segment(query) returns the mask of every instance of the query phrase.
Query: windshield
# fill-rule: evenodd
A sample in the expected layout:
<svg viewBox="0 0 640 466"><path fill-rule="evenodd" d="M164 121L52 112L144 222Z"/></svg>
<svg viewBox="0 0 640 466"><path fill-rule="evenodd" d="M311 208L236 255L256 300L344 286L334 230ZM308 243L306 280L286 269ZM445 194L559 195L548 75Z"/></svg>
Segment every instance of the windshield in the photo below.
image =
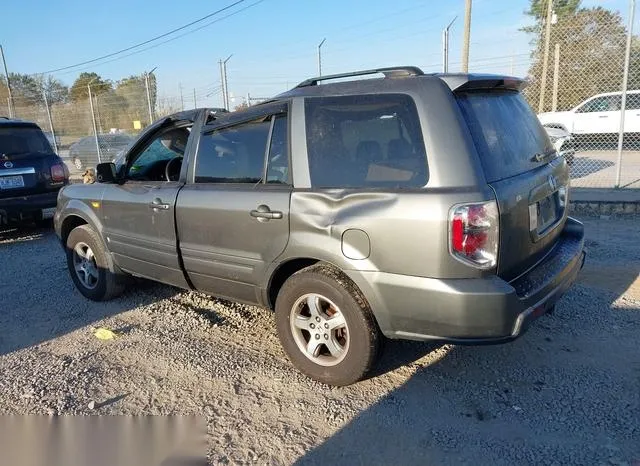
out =
<svg viewBox="0 0 640 466"><path fill-rule="evenodd" d="M522 95L516 92L499 92L494 91L457 94L457 99L479 154L487 180L491 182L511 177L530 170L548 161L545 157L552 155L554 150L544 129Z"/></svg>
<svg viewBox="0 0 640 466"><path fill-rule="evenodd" d="M38 153L46 153L44 154L54 153L47 139L39 128L30 126L2 126L0 129L0 155L8 156Z"/></svg>

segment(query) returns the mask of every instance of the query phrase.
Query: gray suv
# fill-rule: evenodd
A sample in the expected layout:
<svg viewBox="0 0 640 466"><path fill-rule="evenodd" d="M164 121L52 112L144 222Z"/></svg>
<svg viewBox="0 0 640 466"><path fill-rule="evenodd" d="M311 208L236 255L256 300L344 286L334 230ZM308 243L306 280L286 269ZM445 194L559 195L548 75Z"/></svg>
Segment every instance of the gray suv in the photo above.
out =
<svg viewBox="0 0 640 466"><path fill-rule="evenodd" d="M179 113L155 122L129 147L118 165L108 163L97 166L98 184L67 186L60 194L54 225L65 249L71 276L81 294L96 301L112 298L122 291L129 274L275 310L277 333L292 363L308 376L331 385L346 385L364 378L375 363L383 337L471 344L509 342L523 333L534 318L548 311L575 280L584 262L583 225L566 215L570 181L566 161L558 156L544 130L520 93L524 81L500 75L425 74L415 67L396 67L314 78L269 101L235 113L203 109ZM380 79L361 79L372 74L383 74Z"/></svg>

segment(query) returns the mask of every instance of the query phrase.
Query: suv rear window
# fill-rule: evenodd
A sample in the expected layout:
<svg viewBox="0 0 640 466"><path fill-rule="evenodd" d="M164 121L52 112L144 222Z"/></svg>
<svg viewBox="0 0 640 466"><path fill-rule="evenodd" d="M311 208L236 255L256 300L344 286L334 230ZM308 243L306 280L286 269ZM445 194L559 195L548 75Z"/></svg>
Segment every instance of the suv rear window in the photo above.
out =
<svg viewBox="0 0 640 466"><path fill-rule="evenodd" d="M415 104L409 96L398 94L378 94L350 96L307 98L305 102L307 147L309 156L311 183L314 188L362 188L366 187L413 188L426 185L428 176L426 154Z"/></svg>
<svg viewBox="0 0 640 466"><path fill-rule="evenodd" d="M28 155L34 153L53 153L52 148L43 133L39 128L31 126L3 126L0 126L0 154L8 156Z"/></svg>
<svg viewBox="0 0 640 466"><path fill-rule="evenodd" d="M544 163L544 161L536 162L534 158L535 154L547 154L554 150L543 127L535 114L520 93L516 92L476 92L457 95L457 99L473 139L481 160L487 181L491 182L511 177L530 170Z"/></svg>

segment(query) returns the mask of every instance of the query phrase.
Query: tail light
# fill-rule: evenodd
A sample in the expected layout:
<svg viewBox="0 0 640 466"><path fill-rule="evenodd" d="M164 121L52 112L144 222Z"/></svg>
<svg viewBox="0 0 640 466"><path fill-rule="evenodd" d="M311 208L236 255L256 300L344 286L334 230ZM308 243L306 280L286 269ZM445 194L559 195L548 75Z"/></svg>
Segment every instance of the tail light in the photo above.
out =
<svg viewBox="0 0 640 466"><path fill-rule="evenodd" d="M68 173L66 167L62 164L56 164L51 166L50 170L51 174L51 180L54 182L61 182L65 181L68 177Z"/></svg>
<svg viewBox="0 0 640 466"><path fill-rule="evenodd" d="M496 201L482 203L473 203L454 206L450 212L450 252L458 260L475 267L485 269L495 267L497 263L499 224L499 217Z"/></svg>

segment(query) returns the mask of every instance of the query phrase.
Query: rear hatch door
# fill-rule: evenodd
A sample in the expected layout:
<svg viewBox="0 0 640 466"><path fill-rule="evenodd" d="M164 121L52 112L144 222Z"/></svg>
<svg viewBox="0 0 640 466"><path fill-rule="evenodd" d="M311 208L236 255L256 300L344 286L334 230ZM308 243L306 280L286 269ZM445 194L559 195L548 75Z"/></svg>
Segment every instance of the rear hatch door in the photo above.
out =
<svg viewBox="0 0 640 466"><path fill-rule="evenodd" d="M507 280L512 280L533 266L551 251L559 236L566 219L566 209L569 174L567 166L563 159L559 158L544 129L522 95L517 90L499 89L477 89L457 92L457 99L481 160L487 181L495 193L500 215L500 242L498 254L498 275Z"/></svg>
<svg viewBox="0 0 640 466"><path fill-rule="evenodd" d="M13 125L2 124L0 128L0 198L15 197L44 192L49 189L51 159L56 157L48 141L40 129L34 125L19 124Z"/></svg>

